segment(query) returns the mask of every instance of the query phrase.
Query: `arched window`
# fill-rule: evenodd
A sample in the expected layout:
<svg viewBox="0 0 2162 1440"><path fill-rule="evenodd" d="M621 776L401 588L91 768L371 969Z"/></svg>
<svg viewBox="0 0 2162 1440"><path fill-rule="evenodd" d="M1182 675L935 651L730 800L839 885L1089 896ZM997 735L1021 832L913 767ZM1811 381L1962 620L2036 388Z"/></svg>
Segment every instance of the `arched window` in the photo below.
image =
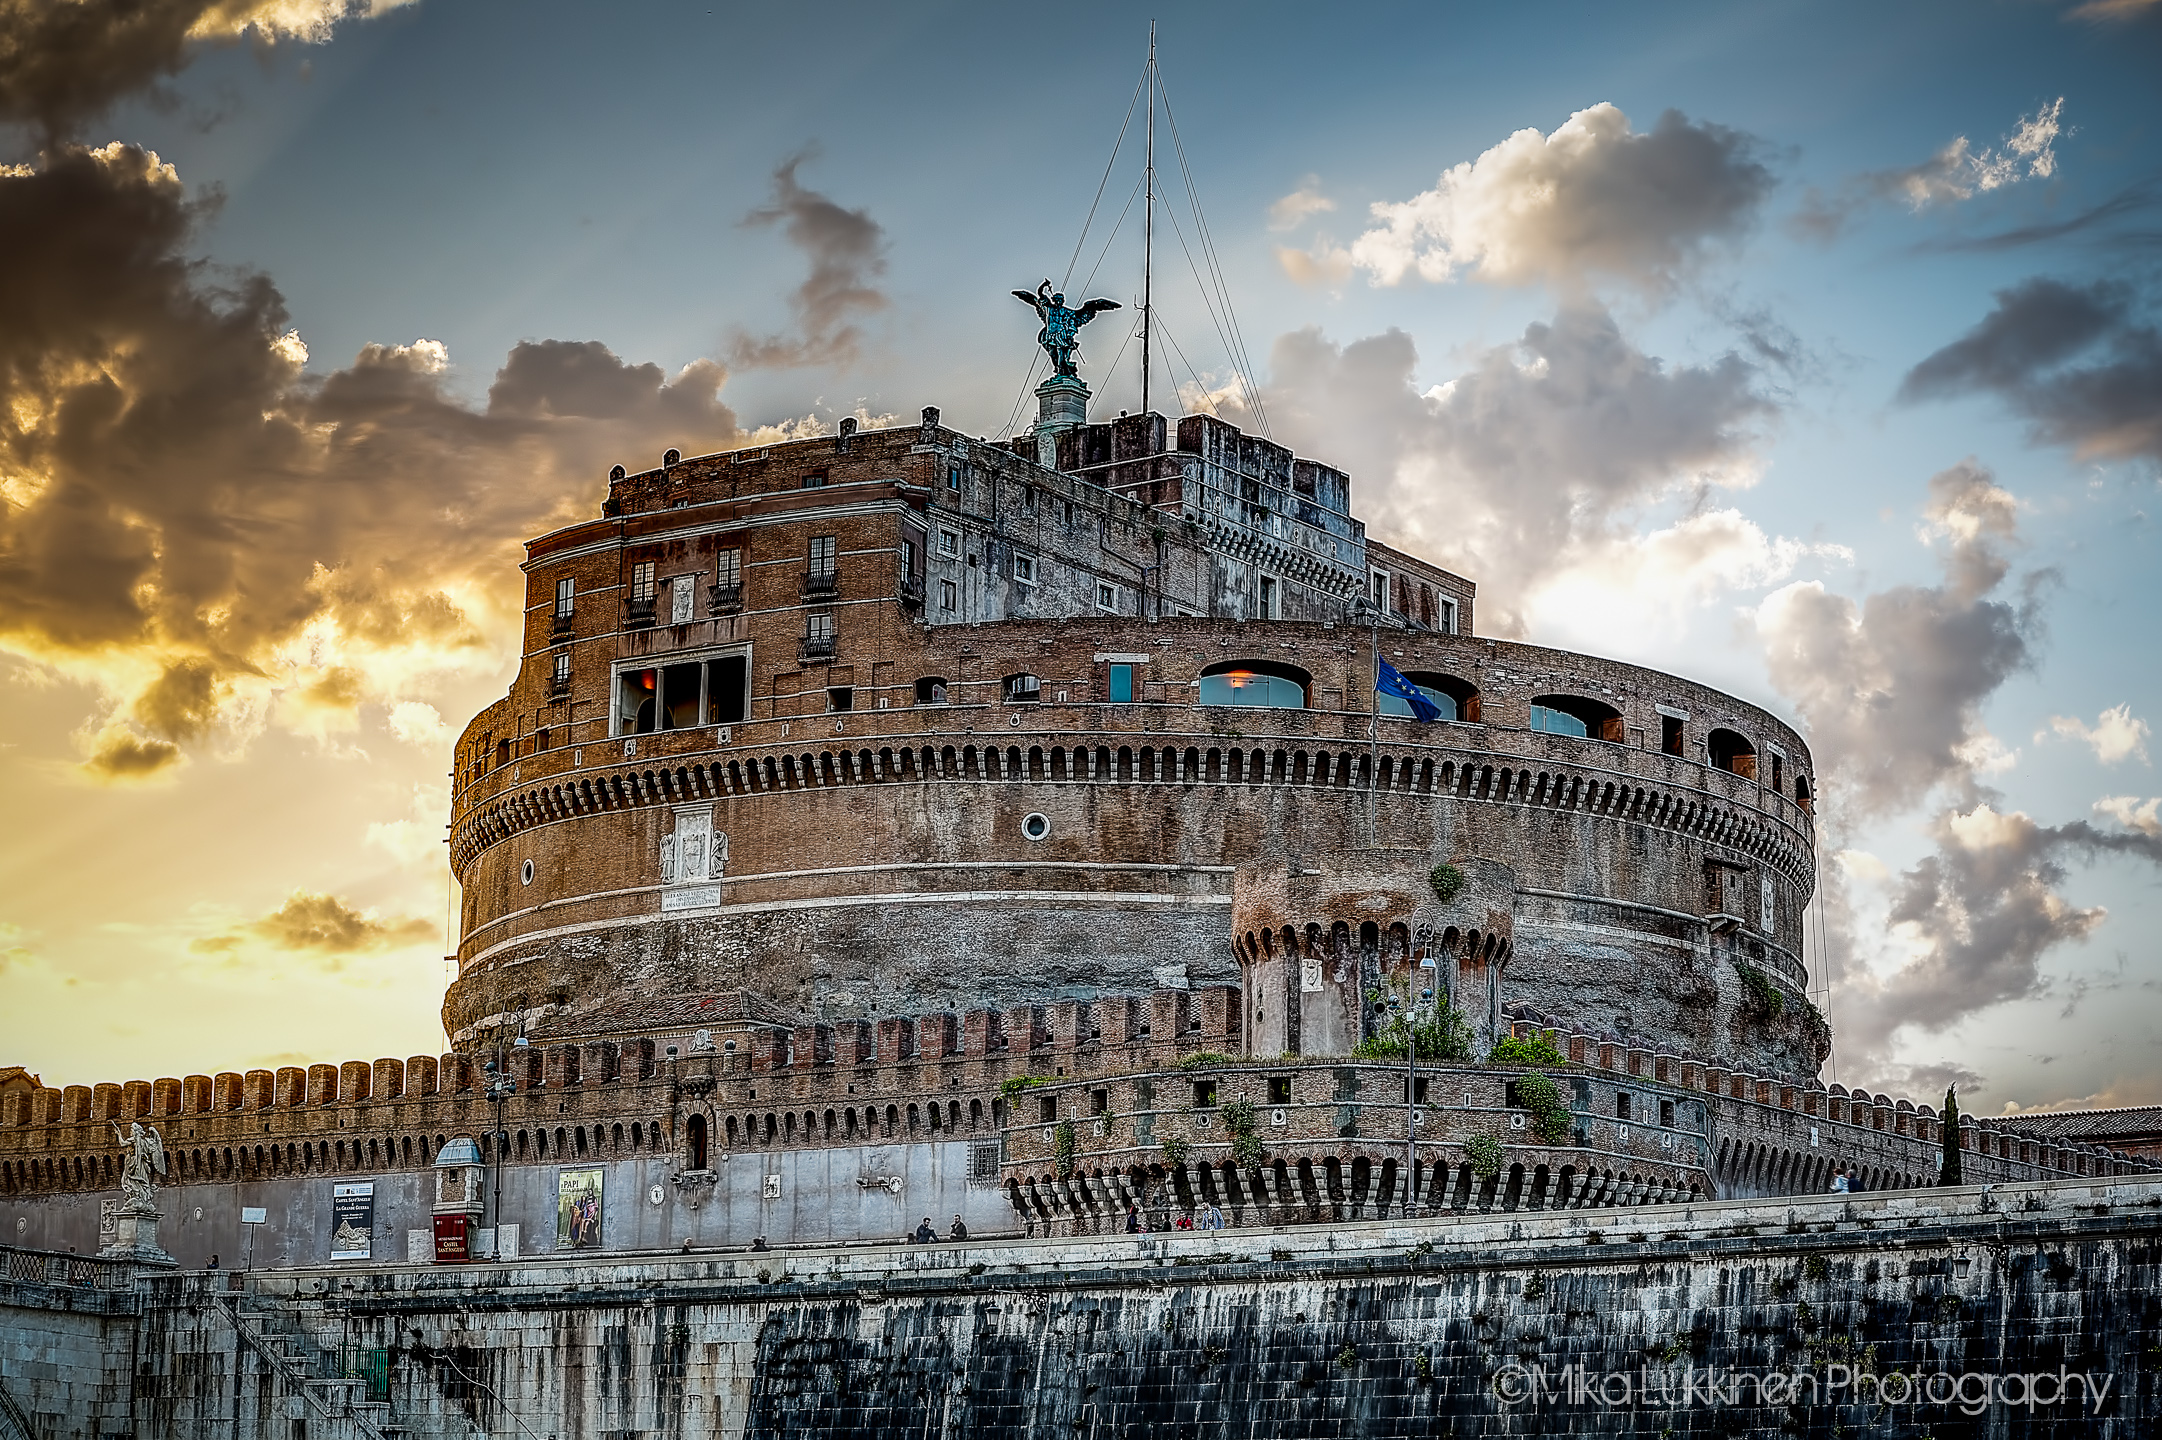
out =
<svg viewBox="0 0 2162 1440"><path fill-rule="evenodd" d="M1530 730L1621 743L1625 740L1622 717L1612 706L1584 697L1557 694L1534 697L1531 706Z"/></svg>
<svg viewBox="0 0 2162 1440"><path fill-rule="evenodd" d="M1746 737L1731 729L1717 728L1710 732L1706 740L1708 758L1714 767L1753 779L1756 772L1756 752L1754 746Z"/></svg>
<svg viewBox="0 0 2162 1440"><path fill-rule="evenodd" d="M948 682L942 677L929 676L918 678L915 683L915 704L920 705L942 705L948 703Z"/></svg>
<svg viewBox="0 0 2162 1440"><path fill-rule="evenodd" d="M701 1171L708 1169L708 1125L705 1115L693 1114L688 1121L686 1129L688 1141L688 1170Z"/></svg>
<svg viewBox="0 0 2162 1440"><path fill-rule="evenodd" d="M1311 675L1297 667L1261 659L1220 662L1204 669L1200 682L1199 703L1205 705L1300 709L1307 708Z"/></svg>
<svg viewBox="0 0 2162 1440"><path fill-rule="evenodd" d="M1795 782L1795 799L1800 808L1806 812L1812 811L1813 795L1809 780L1803 776L1797 776Z"/></svg>
<svg viewBox="0 0 2162 1440"><path fill-rule="evenodd" d="M1475 686L1456 677L1430 672L1405 672L1405 677L1441 711L1439 720L1476 722L1479 718L1479 693ZM1409 702L1386 694L1378 696L1382 715L1409 717L1413 712Z"/></svg>
<svg viewBox="0 0 2162 1440"><path fill-rule="evenodd" d="M1034 703L1040 700L1041 682L1035 674L1025 672L1006 676L1001 683L1005 704Z"/></svg>

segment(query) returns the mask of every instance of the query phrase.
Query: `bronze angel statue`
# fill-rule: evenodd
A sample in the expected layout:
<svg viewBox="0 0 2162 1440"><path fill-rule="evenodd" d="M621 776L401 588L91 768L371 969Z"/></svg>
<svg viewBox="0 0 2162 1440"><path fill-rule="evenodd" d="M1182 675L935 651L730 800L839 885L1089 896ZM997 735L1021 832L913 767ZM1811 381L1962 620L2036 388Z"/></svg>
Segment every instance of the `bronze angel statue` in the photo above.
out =
<svg viewBox="0 0 2162 1440"><path fill-rule="evenodd" d="M127 1133L122 1133L117 1123L112 1126L116 1138L125 1150L121 1179L123 1191L130 1206L141 1209L152 1209L156 1178L167 1172L167 1159L160 1134L155 1127L146 1127L138 1121L131 1121Z"/></svg>
<svg viewBox="0 0 2162 1440"><path fill-rule="evenodd" d="M1034 293L1017 289L1010 293L1036 310L1043 324L1037 340L1051 357L1057 376L1076 376L1077 331L1099 313L1122 308L1118 302L1102 298L1090 300L1077 309L1066 307L1063 292L1053 292L1046 278Z"/></svg>

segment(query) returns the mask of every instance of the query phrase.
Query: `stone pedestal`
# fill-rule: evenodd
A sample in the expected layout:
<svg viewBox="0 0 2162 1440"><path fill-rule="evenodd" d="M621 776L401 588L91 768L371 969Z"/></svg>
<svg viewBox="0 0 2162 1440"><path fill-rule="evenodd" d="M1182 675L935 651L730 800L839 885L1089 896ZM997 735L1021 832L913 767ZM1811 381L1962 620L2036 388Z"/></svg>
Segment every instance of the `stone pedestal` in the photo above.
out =
<svg viewBox="0 0 2162 1440"><path fill-rule="evenodd" d="M101 1257L166 1268L177 1268L178 1262L158 1244L156 1228L161 1216L152 1206L125 1205L116 1213L113 1242L99 1252Z"/></svg>
<svg viewBox="0 0 2162 1440"><path fill-rule="evenodd" d="M1039 418L1033 430L1037 445L1038 463L1047 468L1056 468L1056 441L1058 436L1084 424L1090 394L1089 387L1077 377L1054 374L1039 384L1035 391L1039 401Z"/></svg>

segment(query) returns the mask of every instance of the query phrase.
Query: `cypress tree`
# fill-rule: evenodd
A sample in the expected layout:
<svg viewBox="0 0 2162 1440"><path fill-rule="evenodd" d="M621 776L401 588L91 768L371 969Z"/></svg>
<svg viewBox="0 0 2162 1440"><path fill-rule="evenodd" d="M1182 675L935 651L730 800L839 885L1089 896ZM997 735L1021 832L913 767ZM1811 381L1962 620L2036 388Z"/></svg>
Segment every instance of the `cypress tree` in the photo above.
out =
<svg viewBox="0 0 2162 1440"><path fill-rule="evenodd" d="M1961 1120L1956 1097L1956 1088L1948 1088L1941 1118L1942 1155L1939 1184L1945 1186L1958 1186L1963 1184L1961 1158Z"/></svg>

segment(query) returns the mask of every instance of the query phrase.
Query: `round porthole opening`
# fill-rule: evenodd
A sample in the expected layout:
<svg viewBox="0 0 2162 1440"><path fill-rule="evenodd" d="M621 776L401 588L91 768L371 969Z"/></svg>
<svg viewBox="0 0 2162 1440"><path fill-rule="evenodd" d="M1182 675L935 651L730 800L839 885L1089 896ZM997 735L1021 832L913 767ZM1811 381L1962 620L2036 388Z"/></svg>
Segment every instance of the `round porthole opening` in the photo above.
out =
<svg viewBox="0 0 2162 1440"><path fill-rule="evenodd" d="M530 859L523 861L520 874L521 883L529 887L533 882L535 874L534 862Z"/></svg>
<svg viewBox="0 0 2162 1440"><path fill-rule="evenodd" d="M1026 816L1022 822L1021 830L1025 838L1031 841L1042 841L1048 837L1051 827L1048 817L1037 811Z"/></svg>

